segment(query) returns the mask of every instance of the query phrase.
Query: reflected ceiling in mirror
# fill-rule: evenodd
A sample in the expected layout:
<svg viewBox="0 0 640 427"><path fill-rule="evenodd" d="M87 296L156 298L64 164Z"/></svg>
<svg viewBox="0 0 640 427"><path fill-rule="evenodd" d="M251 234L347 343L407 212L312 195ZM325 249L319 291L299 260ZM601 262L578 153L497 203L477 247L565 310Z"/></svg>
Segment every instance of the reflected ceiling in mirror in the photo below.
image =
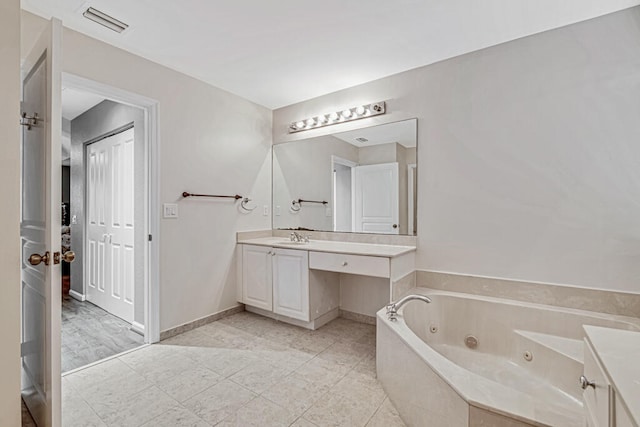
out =
<svg viewBox="0 0 640 427"><path fill-rule="evenodd" d="M413 119L275 145L273 152L273 229L283 229L416 235L417 119Z"/></svg>

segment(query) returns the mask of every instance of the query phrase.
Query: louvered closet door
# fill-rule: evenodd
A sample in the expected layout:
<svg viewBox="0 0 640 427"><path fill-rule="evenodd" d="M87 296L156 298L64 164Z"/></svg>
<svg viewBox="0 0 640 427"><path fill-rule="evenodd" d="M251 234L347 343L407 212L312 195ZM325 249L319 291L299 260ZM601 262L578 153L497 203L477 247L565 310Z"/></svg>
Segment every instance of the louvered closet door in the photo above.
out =
<svg viewBox="0 0 640 427"><path fill-rule="evenodd" d="M134 128L130 129L91 144L87 148L87 198L88 202L87 211L88 225L87 229L86 260L87 299L100 307L130 323L133 321L134 273Z"/></svg>

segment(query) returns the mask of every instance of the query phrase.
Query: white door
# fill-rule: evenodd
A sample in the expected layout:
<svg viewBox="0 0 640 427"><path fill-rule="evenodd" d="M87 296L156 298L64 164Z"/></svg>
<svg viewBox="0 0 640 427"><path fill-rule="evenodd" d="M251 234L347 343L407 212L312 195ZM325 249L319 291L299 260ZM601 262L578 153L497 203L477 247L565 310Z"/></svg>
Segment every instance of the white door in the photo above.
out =
<svg viewBox="0 0 640 427"><path fill-rule="evenodd" d="M86 181L87 195L87 232L85 277L86 283L87 300L132 324L134 313L134 287L135 283L134 262L134 129L131 128L93 143L87 146L87 177Z"/></svg>
<svg viewBox="0 0 640 427"><path fill-rule="evenodd" d="M272 258L275 253L273 249L268 247L247 245L243 245L242 254L242 264L243 268L242 281L242 302L248 305L270 311L272 311Z"/></svg>
<svg viewBox="0 0 640 427"><path fill-rule="evenodd" d="M274 249L275 255L273 258L273 309L274 313L305 321L310 321L309 310L309 282L308 259L308 251L281 249Z"/></svg>
<svg viewBox="0 0 640 427"><path fill-rule="evenodd" d="M354 187L355 197L355 208L354 217L355 231L362 232L393 234L399 234L399 196L398 163L387 163L383 164L357 166L355 170L355 182Z"/></svg>
<svg viewBox="0 0 640 427"><path fill-rule="evenodd" d="M21 248L22 253L21 298L21 308L22 396L38 426L60 426L61 422L61 273L60 266L61 236L60 232L61 220L61 78L59 53L61 48L61 21L53 19L47 26L25 61L23 67L22 107L23 123L32 126L23 126L22 147Z"/></svg>

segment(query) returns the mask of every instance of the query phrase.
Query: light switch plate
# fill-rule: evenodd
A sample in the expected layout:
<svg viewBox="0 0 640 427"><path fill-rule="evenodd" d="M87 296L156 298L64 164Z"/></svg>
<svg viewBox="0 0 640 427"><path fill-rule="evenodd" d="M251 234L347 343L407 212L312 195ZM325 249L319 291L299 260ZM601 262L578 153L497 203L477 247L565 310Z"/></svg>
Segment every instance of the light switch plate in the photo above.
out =
<svg viewBox="0 0 640 427"><path fill-rule="evenodd" d="M178 205L176 204L170 204L167 203L163 204L163 217L165 218L169 218L173 219L178 218Z"/></svg>

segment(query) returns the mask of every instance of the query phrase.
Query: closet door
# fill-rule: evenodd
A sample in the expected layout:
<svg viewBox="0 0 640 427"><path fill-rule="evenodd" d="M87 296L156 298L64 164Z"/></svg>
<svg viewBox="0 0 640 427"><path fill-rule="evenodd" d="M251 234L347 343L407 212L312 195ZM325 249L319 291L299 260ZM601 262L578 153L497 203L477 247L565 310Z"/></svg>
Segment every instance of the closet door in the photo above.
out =
<svg viewBox="0 0 640 427"><path fill-rule="evenodd" d="M134 286L135 282L134 265L134 170L134 128L124 131L89 145L87 149L88 170L87 189L88 202L87 255L86 277L87 281L87 299L98 306L130 323L134 320Z"/></svg>

